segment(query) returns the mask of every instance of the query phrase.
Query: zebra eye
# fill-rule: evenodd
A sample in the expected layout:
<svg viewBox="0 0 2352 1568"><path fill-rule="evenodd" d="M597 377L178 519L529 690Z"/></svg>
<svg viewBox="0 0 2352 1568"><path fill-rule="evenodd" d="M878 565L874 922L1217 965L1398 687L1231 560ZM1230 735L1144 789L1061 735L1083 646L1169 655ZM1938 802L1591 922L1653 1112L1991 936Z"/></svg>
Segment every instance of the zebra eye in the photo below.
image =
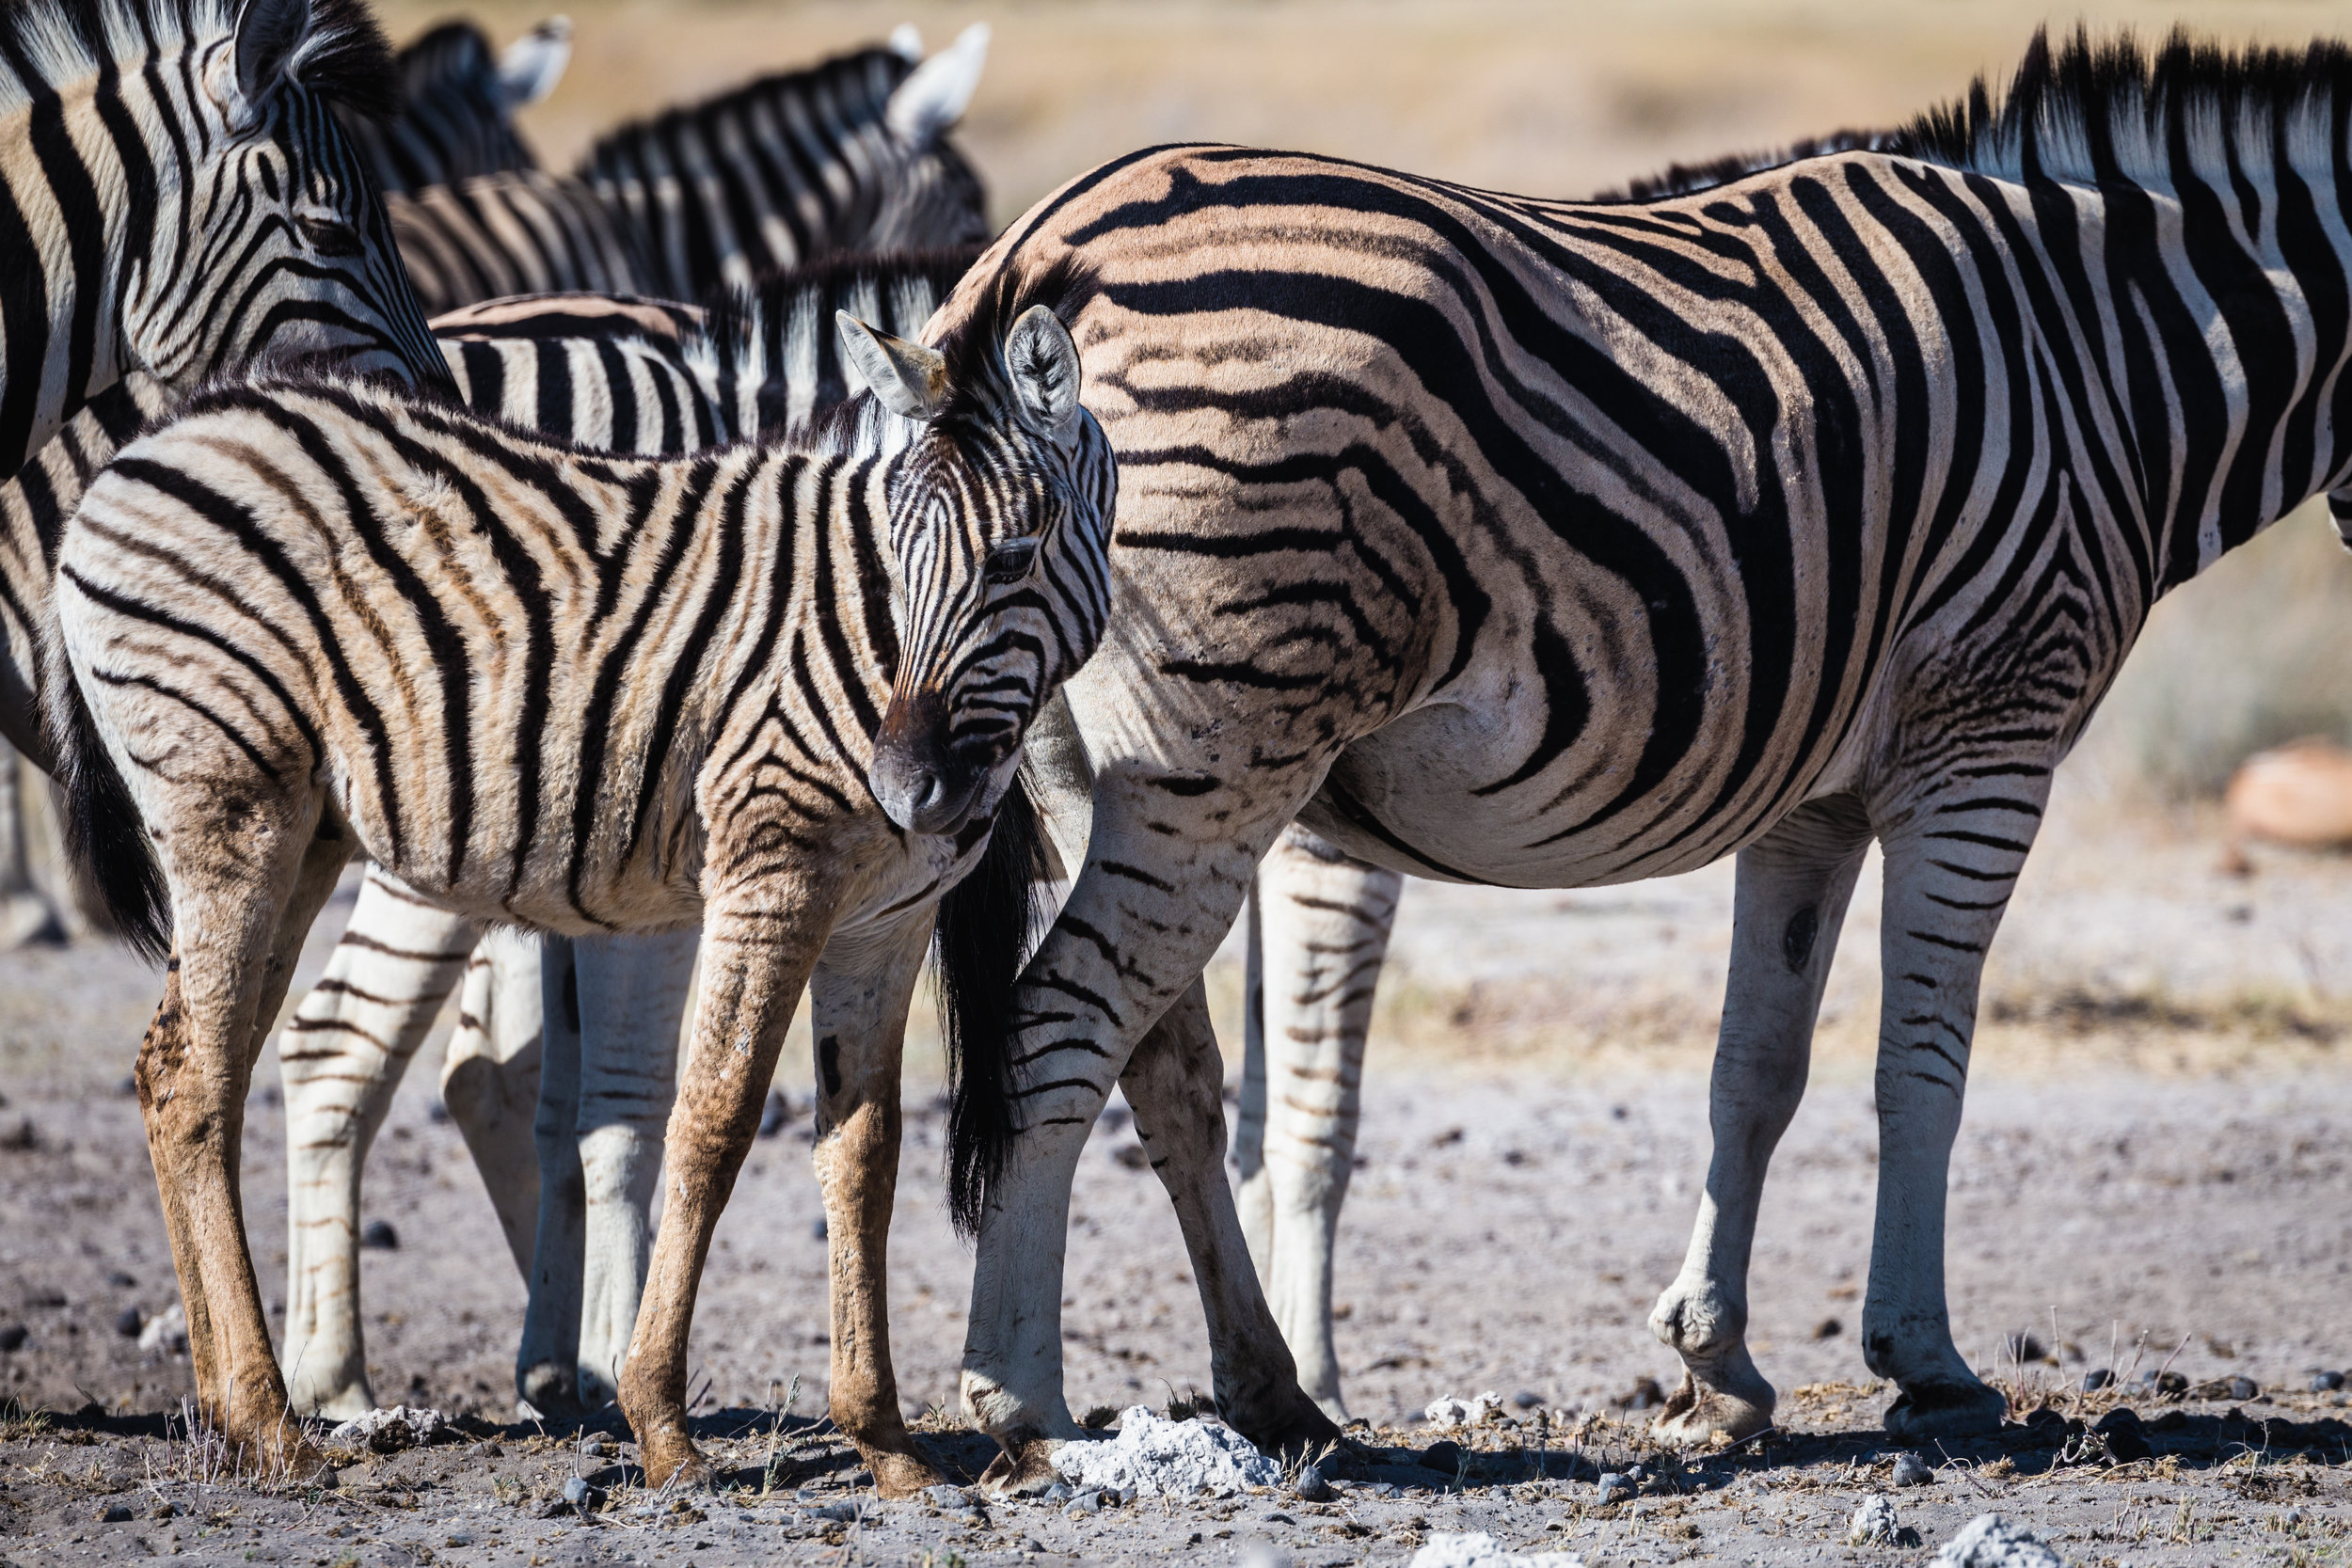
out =
<svg viewBox="0 0 2352 1568"><path fill-rule="evenodd" d="M299 214L294 221L306 243L318 254L325 257L357 257L364 252L358 231L350 224L341 219L306 214Z"/></svg>
<svg viewBox="0 0 2352 1568"><path fill-rule="evenodd" d="M991 547L984 560L983 574L986 581L992 584L1009 584L1018 582L1028 574L1037 550L1038 539L1033 536L1002 541Z"/></svg>

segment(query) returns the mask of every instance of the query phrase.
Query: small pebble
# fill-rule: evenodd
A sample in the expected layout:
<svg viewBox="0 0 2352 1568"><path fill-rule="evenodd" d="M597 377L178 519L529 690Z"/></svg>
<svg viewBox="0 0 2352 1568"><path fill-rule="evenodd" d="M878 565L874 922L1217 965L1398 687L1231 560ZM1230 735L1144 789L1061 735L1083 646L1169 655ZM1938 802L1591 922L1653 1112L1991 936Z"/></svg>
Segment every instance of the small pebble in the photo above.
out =
<svg viewBox="0 0 2352 1568"><path fill-rule="evenodd" d="M138 1092L135 1077L125 1075L118 1084L117 1092L125 1098L135 1098Z"/></svg>
<svg viewBox="0 0 2352 1568"><path fill-rule="evenodd" d="M1624 1475L1613 1472L1601 1474L1597 1483L1597 1499L1604 1506L1633 1497L1636 1492L1636 1484Z"/></svg>
<svg viewBox="0 0 2352 1568"><path fill-rule="evenodd" d="M131 1522L135 1516L133 1512L128 1506L119 1504L106 1506L98 1516L99 1522L111 1524Z"/></svg>
<svg viewBox="0 0 2352 1568"><path fill-rule="evenodd" d="M0 1352L14 1352L24 1344L28 1337L28 1329L21 1323L10 1323L0 1327Z"/></svg>
<svg viewBox="0 0 2352 1568"><path fill-rule="evenodd" d="M445 1102L436 1098L428 1106L427 1114L429 1122L437 1125L447 1124L451 1118L451 1114Z"/></svg>
<svg viewBox="0 0 2352 1568"><path fill-rule="evenodd" d="M1295 1491L1300 1499L1310 1502L1321 1502L1328 1500L1332 1495L1331 1486L1319 1466L1310 1464L1302 1468L1296 1479Z"/></svg>
<svg viewBox="0 0 2352 1568"><path fill-rule="evenodd" d="M860 1515L860 1505L854 1501L844 1501L818 1507L812 1510L813 1517L833 1522L855 1523Z"/></svg>
<svg viewBox="0 0 2352 1568"><path fill-rule="evenodd" d="M1041 1495L1042 1499L1050 1503L1065 1502L1076 1497L1076 1489L1064 1481L1056 1481Z"/></svg>
<svg viewBox="0 0 2352 1568"><path fill-rule="evenodd" d="M400 1244L396 1230L388 1221L378 1218L367 1222L361 1232L360 1244L363 1249L396 1250Z"/></svg>
<svg viewBox="0 0 2352 1568"><path fill-rule="evenodd" d="M600 1507L606 1498L603 1491L590 1484L583 1477L574 1475L566 1478L563 1493L564 1500L577 1510L584 1513Z"/></svg>
<svg viewBox="0 0 2352 1568"><path fill-rule="evenodd" d="M828 1223L825 1217L819 1215L811 1225L810 1233L812 1240L822 1242L827 1240L829 1235Z"/></svg>
<svg viewBox="0 0 2352 1568"><path fill-rule="evenodd" d="M1512 1402L1516 1407L1524 1410L1531 1410L1538 1407L1544 1402L1541 1395L1531 1389L1521 1389L1514 1394Z"/></svg>
<svg viewBox="0 0 2352 1568"><path fill-rule="evenodd" d="M2120 1465L2152 1458L2153 1449L2143 1424L2136 1413L2127 1408L2119 1408L2109 1412L2097 1422L2092 1431L2104 1440L2109 1457Z"/></svg>
<svg viewBox="0 0 2352 1568"><path fill-rule="evenodd" d="M2256 1398L2261 1391L2259 1386L2253 1380L2241 1376L2232 1377L2229 1383L2229 1397L2237 1402L2249 1402Z"/></svg>
<svg viewBox="0 0 2352 1568"><path fill-rule="evenodd" d="M116 1333L124 1338L136 1338L145 1325L145 1316L136 1305L123 1308L113 1323Z"/></svg>
<svg viewBox="0 0 2352 1568"><path fill-rule="evenodd" d="M1431 1445L1423 1451L1421 1462L1424 1466L1451 1478L1458 1474L1465 1457L1465 1451L1460 1445L1448 1439Z"/></svg>
<svg viewBox="0 0 2352 1568"><path fill-rule="evenodd" d="M927 1488L924 1493L925 1499L933 1506L944 1511L961 1511L967 1506L969 1499L967 1495L962 1489L944 1483Z"/></svg>
<svg viewBox="0 0 2352 1568"><path fill-rule="evenodd" d="M1821 1319L1812 1331L1812 1338L1817 1340L1823 1340L1838 1337L1843 1333L1843 1325L1841 1320L1834 1316Z"/></svg>
<svg viewBox="0 0 2352 1568"><path fill-rule="evenodd" d="M1892 1483L1899 1488L1915 1487L1933 1483L1936 1472L1915 1453L1905 1452L1898 1456L1893 1469Z"/></svg>
<svg viewBox="0 0 2352 1568"><path fill-rule="evenodd" d="M113 1290L129 1290L136 1288L138 1282L135 1277L119 1269L108 1273L107 1285Z"/></svg>
<svg viewBox="0 0 2352 1568"><path fill-rule="evenodd" d="M2112 1370L2104 1367L2084 1372L2081 1382L2081 1387L2083 1392L2094 1392L2109 1386L2115 1380Z"/></svg>
<svg viewBox="0 0 2352 1568"><path fill-rule="evenodd" d="M2289 1508L2281 1517L2281 1523L2290 1528L2302 1524L2305 1516L2299 1508Z"/></svg>
<svg viewBox="0 0 2352 1568"><path fill-rule="evenodd" d="M2311 1392L2331 1392L2344 1387L2345 1377L2342 1370L2324 1370L2313 1375L2310 1386Z"/></svg>
<svg viewBox="0 0 2352 1568"><path fill-rule="evenodd" d="M1898 1518L1892 1503L1885 1497L1874 1494L1866 1497L1851 1519L1846 1538L1848 1545L1856 1546L1893 1543L1899 1528Z"/></svg>
<svg viewBox="0 0 2352 1568"><path fill-rule="evenodd" d="M793 1110L789 1100L779 1091L771 1090L765 1105L757 1135L762 1138L772 1138L784 1131L792 1118Z"/></svg>

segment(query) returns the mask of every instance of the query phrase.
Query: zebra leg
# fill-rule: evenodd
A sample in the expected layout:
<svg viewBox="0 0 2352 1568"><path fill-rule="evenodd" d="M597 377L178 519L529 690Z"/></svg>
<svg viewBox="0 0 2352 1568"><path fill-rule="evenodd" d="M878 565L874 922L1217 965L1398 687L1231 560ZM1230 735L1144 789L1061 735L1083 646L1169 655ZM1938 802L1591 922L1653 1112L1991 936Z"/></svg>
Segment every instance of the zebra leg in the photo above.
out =
<svg viewBox="0 0 2352 1568"><path fill-rule="evenodd" d="M861 935L853 957L831 947L810 983L819 1133L813 1159L826 1209L832 1329L830 1415L856 1445L883 1497L907 1497L945 1479L918 1448L904 1425L890 1352L887 1308L887 1243L901 1139L900 1080L906 1013L932 928L929 909L893 931Z"/></svg>
<svg viewBox="0 0 2352 1568"><path fill-rule="evenodd" d="M1807 803L1738 855L1733 953L1711 1086L1712 1155L1696 1222L1681 1273L1660 1298L1649 1319L1652 1332L1683 1358L1685 1375L1652 1429L1658 1440L1677 1444L1703 1443L1718 1433L1739 1439L1770 1426L1777 1396L1756 1369L1745 1345L1748 1263L1769 1161L1804 1093L1815 1019L1847 906L1867 849L1870 828L1858 801L1845 799Z"/></svg>
<svg viewBox="0 0 2352 1568"><path fill-rule="evenodd" d="M466 969L458 1026L445 1053L440 1089L443 1104L462 1134L498 1217L519 1275L529 1281L535 1243L540 1188L532 1123L540 1095L543 1052L540 940L512 927L485 931Z"/></svg>
<svg viewBox="0 0 2352 1568"><path fill-rule="evenodd" d="M1362 1064L1375 988L1403 884L1403 876L1352 860L1295 823L1284 832L1259 867L1254 899L1267 980L1260 999L1267 1078L1263 1162L1272 1222L1270 1257L1254 1249L1275 1319L1298 1365L1300 1385L1332 1420L1346 1421L1331 1325L1332 1264L1337 1227L1351 1173L1359 1110Z"/></svg>
<svg viewBox="0 0 2352 1568"><path fill-rule="evenodd" d="M1244 1030L1244 1059L1237 1098L1232 1149L1238 1212L1244 1236L1262 1285L1269 1286L1276 1240L1273 1183L1264 1166L1267 1084L1263 994L1263 959L1259 882L1254 879L1246 907Z"/></svg>
<svg viewBox="0 0 2352 1568"><path fill-rule="evenodd" d="M257 808L240 836L203 840L191 857L165 838L178 939L162 1005L143 1044L135 1075L186 1315L199 1406L236 1453L252 1459L263 1473L310 1477L325 1463L292 1417L270 1338L245 1231L239 1188L243 1109L267 1023L282 1000L310 925L331 893L351 848L347 840L318 841L318 801L314 797L276 823Z"/></svg>
<svg viewBox="0 0 2352 1568"><path fill-rule="evenodd" d="M542 1052L540 1092L532 1125L538 1172L539 1200L523 1335L516 1353L516 1392L521 1402L542 1416L560 1420L579 1420L588 1413L577 1388L586 1246L586 1190L580 1143L581 1012L575 941L553 935L541 937Z"/></svg>
<svg viewBox="0 0 2352 1568"><path fill-rule="evenodd" d="M471 923L425 904L378 867L369 866L344 934L322 976L282 1031L278 1051L287 1123L288 1234L287 1319L281 1356L291 1406L299 1415L345 1418L373 1407L359 1313L358 1234L362 1169L401 1079L463 972L475 937Z"/></svg>
<svg viewBox="0 0 2352 1568"><path fill-rule="evenodd" d="M699 927L646 935L580 938L573 942L581 1022L577 1138L585 1200L582 1305L578 1335L576 1393L582 1406L599 1407L616 1398L621 1366L636 1319L651 1249L653 1202L659 1189L664 1126L674 1101L680 1027L692 985Z"/></svg>
<svg viewBox="0 0 2352 1568"><path fill-rule="evenodd" d="M1104 769L1095 782L1087 862L1057 923L1025 970L1016 1006L1032 1022L1011 1046L1022 1068L1011 1111L1020 1127L982 1212L962 1379L962 1402L973 1423L997 1439L1017 1485L1037 1474L1039 1445L1080 1435L1064 1401L1059 1312L1071 1182L1087 1136L1142 1036L1193 984L1241 911L1258 861L1296 809L1298 800L1238 790L1214 838L1171 837L1160 832L1168 800L1200 794L1197 777L1174 782L1138 763ZM1187 1243L1211 1244L1216 1256L1195 1265L1204 1296L1249 1301L1258 1322L1211 1323L1212 1344L1266 1359L1269 1400L1217 1390L1224 1418L1262 1448L1289 1444L1303 1432L1337 1433L1295 1387L1295 1369L1258 1289L1222 1165L1223 1120L1217 1078L1184 1067L1166 1076L1182 1085L1185 1102L1160 1107L1136 1099L1160 1085L1161 1075L1127 1084L1139 1122L1170 1140L1163 1181L1186 1183L1215 1225ZM1175 1159L1197 1160L1206 1150L1211 1164L1168 1175Z"/></svg>
<svg viewBox="0 0 2352 1568"><path fill-rule="evenodd" d="M69 939L61 915L32 877L24 819L24 789L28 782L21 754L4 740L0 740L0 944L10 948L62 944Z"/></svg>
<svg viewBox="0 0 2352 1568"><path fill-rule="evenodd" d="M663 1212L637 1323L620 1379L620 1404L639 1442L647 1485L710 1486L714 1472L689 1438L685 1405L688 1338L700 1274L718 1218L757 1131L765 1099L795 1006L829 933L834 906L830 890L751 882L706 903L701 972L694 1010L695 1022L667 1133Z"/></svg>
<svg viewBox="0 0 2352 1568"><path fill-rule="evenodd" d="M1905 1441L1992 1432L2004 1417L2005 1401L1973 1373L1952 1341L1945 1288L1944 1232L1950 1153L1960 1122L1982 963L2038 825L2048 784L2045 771L2035 789L1981 789L1945 806L1931 802L1884 837L1883 986L1875 1090L1881 1132L1877 1212L1862 1338L1866 1364L1901 1389L1883 1418L1889 1435Z"/></svg>

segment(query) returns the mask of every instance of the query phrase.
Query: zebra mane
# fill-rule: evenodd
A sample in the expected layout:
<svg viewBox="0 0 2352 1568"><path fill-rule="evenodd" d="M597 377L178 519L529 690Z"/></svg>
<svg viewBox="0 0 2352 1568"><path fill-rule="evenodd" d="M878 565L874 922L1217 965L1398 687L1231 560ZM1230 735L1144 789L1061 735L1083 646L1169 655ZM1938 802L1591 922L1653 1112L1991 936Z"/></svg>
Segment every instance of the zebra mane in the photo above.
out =
<svg viewBox="0 0 2352 1568"><path fill-rule="evenodd" d="M438 24L400 48L394 61L399 87L405 102L454 82L484 77L495 71L497 58L486 36L471 21L454 20Z"/></svg>
<svg viewBox="0 0 2352 1568"><path fill-rule="evenodd" d="M979 246L887 252L837 253L803 266L769 273L746 289L726 291L705 303L706 333L720 344L758 340L769 324L790 324L794 313L812 305L851 301L866 296L881 299L906 283L929 283L942 300L982 252ZM823 309L814 328L829 334L834 330L830 309Z"/></svg>
<svg viewBox="0 0 2352 1568"><path fill-rule="evenodd" d="M612 150L647 137L665 135L679 123L716 122L744 111L796 102L804 105L829 104L845 120L852 123L882 122L892 93L914 69L912 61L889 47L870 47L836 55L801 69L767 75L699 103L674 107L654 117L629 121L597 138L578 162L577 170L584 179L605 165Z"/></svg>
<svg viewBox="0 0 2352 1568"><path fill-rule="evenodd" d="M2267 47L2233 50L2178 30L2152 55L2126 31L2098 43L2081 26L2054 52L2046 29L2038 29L2005 94L1997 98L1980 74L1965 97L1887 130L1841 132L1770 153L1673 167L1605 199L1641 201L1691 194L1801 160L1846 151L1877 151L2011 180L2046 179L2089 183L2117 178L2151 189L2169 188L2187 166L2201 178L2226 180L2233 162L2266 167L2279 150L2327 168L2352 103L2352 47L2324 40L2298 49Z"/></svg>
<svg viewBox="0 0 2352 1568"><path fill-rule="evenodd" d="M160 54L182 51L233 37L239 9L238 0L0 0L0 114L15 113L47 93L94 74L106 65L128 66ZM311 0L312 23L309 38L294 64L293 76L308 88L351 111L372 116L388 116L397 107L398 91L389 45L364 0Z"/></svg>
<svg viewBox="0 0 2352 1568"><path fill-rule="evenodd" d="M1004 406L1012 388L1002 347L1015 321L1034 305L1046 305L1068 325L1101 291L1100 275L1074 249L1065 250L1039 273L1025 272L1014 260L1018 245L1004 253L995 272L983 280L968 277L956 293L977 288L980 295L969 309L954 310L949 327L937 347L946 359L949 396L934 423L994 417Z"/></svg>

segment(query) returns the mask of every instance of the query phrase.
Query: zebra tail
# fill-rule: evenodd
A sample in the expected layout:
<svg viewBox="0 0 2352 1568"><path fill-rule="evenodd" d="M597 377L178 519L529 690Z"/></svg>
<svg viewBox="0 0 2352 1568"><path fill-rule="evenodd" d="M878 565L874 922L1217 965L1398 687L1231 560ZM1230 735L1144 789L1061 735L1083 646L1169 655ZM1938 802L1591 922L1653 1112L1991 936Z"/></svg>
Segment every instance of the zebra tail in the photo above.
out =
<svg viewBox="0 0 2352 1568"><path fill-rule="evenodd" d="M991 1189L1001 1176L1013 1135L1011 1050L1016 1029L1015 987L1035 929L1037 884L1045 874L1044 837L1025 779L1018 777L996 812L989 843L979 865L943 897L937 919L935 949L950 1092L947 1183L949 1215L960 1236L975 1236Z"/></svg>
<svg viewBox="0 0 2352 1568"><path fill-rule="evenodd" d="M104 745L79 684L67 670L54 668L50 684L54 692L51 744L56 762L55 776L66 798L64 831L70 856L87 884L96 890L118 936L149 962L164 962L171 947L172 923L167 881L135 802Z"/></svg>

